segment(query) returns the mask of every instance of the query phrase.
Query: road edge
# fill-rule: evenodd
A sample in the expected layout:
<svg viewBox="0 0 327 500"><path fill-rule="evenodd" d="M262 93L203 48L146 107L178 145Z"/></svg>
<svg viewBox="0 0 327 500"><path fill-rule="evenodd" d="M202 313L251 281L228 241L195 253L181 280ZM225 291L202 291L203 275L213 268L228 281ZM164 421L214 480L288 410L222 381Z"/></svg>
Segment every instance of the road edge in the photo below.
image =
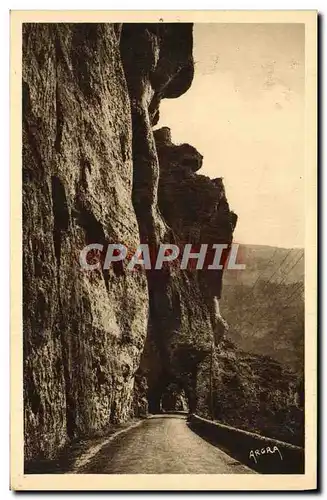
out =
<svg viewBox="0 0 327 500"><path fill-rule="evenodd" d="M104 439L102 442L92 446L80 456L76 459L72 469L69 473L74 474L79 473L81 469L87 465L90 461L95 456L100 452L102 448L114 440L118 436L126 433L132 429L137 427L147 419L145 418L134 423L114 433L109 437Z"/></svg>

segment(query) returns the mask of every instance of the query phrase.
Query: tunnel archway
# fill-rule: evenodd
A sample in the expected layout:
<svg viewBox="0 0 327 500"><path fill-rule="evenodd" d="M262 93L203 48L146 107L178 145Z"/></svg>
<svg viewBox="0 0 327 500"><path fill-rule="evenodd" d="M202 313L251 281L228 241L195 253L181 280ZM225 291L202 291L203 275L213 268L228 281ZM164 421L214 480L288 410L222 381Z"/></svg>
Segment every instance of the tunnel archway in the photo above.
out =
<svg viewBox="0 0 327 500"><path fill-rule="evenodd" d="M161 399L161 410L164 412L172 412L179 411L188 412L189 408L188 401L184 390L177 382L172 382L167 385L162 394Z"/></svg>
<svg viewBox="0 0 327 500"><path fill-rule="evenodd" d="M191 374L185 374L181 378L177 377L163 377L154 384L149 387L147 395L149 413L156 414L166 412L183 411L191 413L195 412L197 399L196 396L196 378Z"/></svg>

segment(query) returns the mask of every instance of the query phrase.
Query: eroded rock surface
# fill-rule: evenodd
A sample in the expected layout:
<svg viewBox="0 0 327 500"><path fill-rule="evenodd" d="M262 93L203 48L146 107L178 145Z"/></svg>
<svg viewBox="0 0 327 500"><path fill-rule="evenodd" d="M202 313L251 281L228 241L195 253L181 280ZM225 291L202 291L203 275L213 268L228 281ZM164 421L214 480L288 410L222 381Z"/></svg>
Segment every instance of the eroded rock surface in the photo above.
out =
<svg viewBox="0 0 327 500"><path fill-rule="evenodd" d="M139 244L139 232L132 201L132 126L129 97L114 26L97 24L26 24L24 28L23 87L23 160L24 296L24 381L25 403L25 459L41 456L51 457L68 438L99 432L112 423L129 418L133 394L134 375L137 370L147 331L148 293L144 273L127 273L121 268L89 272L80 270L79 257L80 250L89 243L123 242L133 248Z"/></svg>
<svg viewBox="0 0 327 500"><path fill-rule="evenodd" d="M172 145L168 128L153 133L153 126L158 122L160 101L164 98L176 98L188 90L193 80L192 24L29 24L24 26L23 65L23 147L24 345L25 459L52 458L59 448L70 439L104 432L110 424L126 420L133 414L144 415L159 408L161 396L171 383L181 388L191 409L196 410L198 375L212 348L223 336L225 326L220 318L218 303L220 297L222 273L197 272L169 267L159 271L128 272L125 264L117 264L105 271L82 271L79 262L80 251L88 244L122 243L133 250L141 242L150 244L155 251L160 243L231 243L236 217L229 209L221 179L212 180L198 174L203 158L191 145Z"/></svg>
<svg viewBox="0 0 327 500"><path fill-rule="evenodd" d="M158 206L165 223L170 229L165 241L179 245L182 254L185 244L191 243L193 252L199 251L201 244L208 244L208 261L203 270L196 270L194 265L185 270L179 269L179 264L167 267L160 271L148 271L148 277L151 321L146 345L141 364L141 368L147 375L149 386L148 394L150 410L154 412L160 410L160 398L170 383L176 383L187 396L190 410L195 411L197 407L197 390L202 363L210 356L214 345L218 345L224 336L227 326L220 313L219 306L222 284L222 270L207 270L207 265L212 263L214 256L212 245L216 243L226 244L225 258L231 243L237 217L229 208L224 189L222 179L212 179L196 173L202 166L203 157L195 148L188 144L174 145L171 141L171 132L166 126L154 132L160 170L158 197Z"/></svg>

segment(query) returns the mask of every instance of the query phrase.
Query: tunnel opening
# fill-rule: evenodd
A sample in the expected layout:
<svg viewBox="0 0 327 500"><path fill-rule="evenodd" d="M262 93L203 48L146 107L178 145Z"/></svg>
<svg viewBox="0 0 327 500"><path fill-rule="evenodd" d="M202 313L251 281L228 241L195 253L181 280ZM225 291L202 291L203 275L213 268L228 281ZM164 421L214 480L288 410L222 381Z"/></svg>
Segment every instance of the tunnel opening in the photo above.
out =
<svg viewBox="0 0 327 500"><path fill-rule="evenodd" d="M153 414L181 412L185 413L189 413L192 406L191 401L192 399L190 390L177 380L173 379L168 381L161 381L153 387L149 389L147 396L149 413Z"/></svg>
<svg viewBox="0 0 327 500"><path fill-rule="evenodd" d="M160 401L161 411L166 413L183 412L189 412L189 407L188 400L185 393L184 389L180 387L177 383L170 383L165 389L162 394Z"/></svg>

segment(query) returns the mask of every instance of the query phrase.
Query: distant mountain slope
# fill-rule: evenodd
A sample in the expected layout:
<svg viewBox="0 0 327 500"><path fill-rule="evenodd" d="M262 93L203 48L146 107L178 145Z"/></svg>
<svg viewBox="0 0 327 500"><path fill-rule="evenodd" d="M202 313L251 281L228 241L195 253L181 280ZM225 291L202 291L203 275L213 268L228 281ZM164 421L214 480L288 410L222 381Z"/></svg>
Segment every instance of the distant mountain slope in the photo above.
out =
<svg viewBox="0 0 327 500"><path fill-rule="evenodd" d="M299 372L303 371L304 311L304 249L288 249L256 245L240 245L238 262L246 264L246 269L241 271L231 270L226 270L224 274L224 284L221 302L221 312L230 325L229 336L238 346L245 350L258 354L271 356L286 365L294 371Z"/></svg>
<svg viewBox="0 0 327 500"><path fill-rule="evenodd" d="M304 277L304 250L300 248L291 249L261 245L244 245L240 244L238 251L238 257L237 262L246 264L246 269L242 272L231 270L227 270L224 275L224 285L240 283L252 286L257 279L270 280L274 282L278 282L285 277L285 282L288 283L303 281Z"/></svg>

